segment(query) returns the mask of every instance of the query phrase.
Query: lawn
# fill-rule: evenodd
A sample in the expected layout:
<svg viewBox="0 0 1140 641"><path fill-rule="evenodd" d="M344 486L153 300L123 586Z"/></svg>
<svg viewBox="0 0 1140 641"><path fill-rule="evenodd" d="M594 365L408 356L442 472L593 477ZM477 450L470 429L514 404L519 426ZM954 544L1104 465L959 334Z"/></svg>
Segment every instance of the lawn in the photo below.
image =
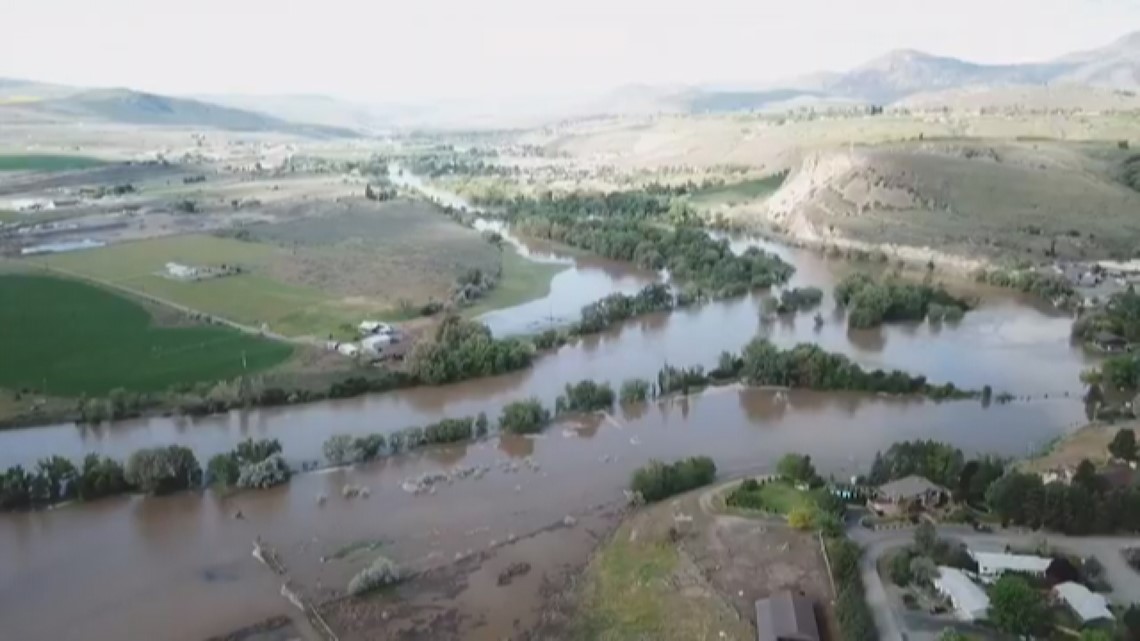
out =
<svg viewBox="0 0 1140 641"><path fill-rule="evenodd" d="M242 374L267 369L284 361L292 354L291 346L243 334L232 329L206 326L173 328L156 327L147 311L137 303L96 286L55 277L26 275L0 275L0 368L0 387L12 389L32 388L56 396L102 395L116 388L141 391L163 391L177 384L230 379Z"/></svg>
<svg viewBox="0 0 1140 641"><path fill-rule="evenodd" d="M63 155L43 155L31 154L9 155L0 154L0 172L27 171L60 171L89 168L104 165L105 161L90 157Z"/></svg>
<svg viewBox="0 0 1140 641"><path fill-rule="evenodd" d="M757 490L746 492L739 486L725 496L726 500L733 495L741 496L744 501L744 505L729 506L729 510L735 507L755 507L769 512L787 515L797 508L802 508L814 510L817 505L817 498L816 493L820 490L810 490L806 491L797 489L792 485L783 481L771 481L760 485Z"/></svg>
<svg viewBox="0 0 1140 641"><path fill-rule="evenodd" d="M714 206L724 204L734 204L763 198L775 192L784 182L787 174L782 173L737 183L732 183L700 190L692 194L691 200L693 204L705 206Z"/></svg>
<svg viewBox="0 0 1140 641"><path fill-rule="evenodd" d="M546 296L550 291L552 278L557 274L567 269L567 265L561 265L535 262L519 255L512 247L504 246L502 257L502 276L496 287L486 296L470 307L464 309L464 314L470 318L490 311L511 307Z"/></svg>

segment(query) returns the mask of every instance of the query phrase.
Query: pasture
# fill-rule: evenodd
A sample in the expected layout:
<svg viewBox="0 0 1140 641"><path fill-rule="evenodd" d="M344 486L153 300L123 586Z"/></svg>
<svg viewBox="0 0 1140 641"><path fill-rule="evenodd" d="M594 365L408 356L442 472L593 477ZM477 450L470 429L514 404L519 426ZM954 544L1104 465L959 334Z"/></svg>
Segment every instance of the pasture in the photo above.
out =
<svg viewBox="0 0 1140 641"><path fill-rule="evenodd" d="M208 326L160 327L140 304L101 288L81 282L54 277L23 274L0 274L0 367L0 387L11 389L35 389L54 396L103 395L116 388L138 391L163 391L175 385L228 379L277 366L291 356L292 346L244 334L232 329Z"/></svg>
<svg viewBox="0 0 1140 641"><path fill-rule="evenodd" d="M195 234L149 239L85 251L28 259L34 264L120 286L180 306L291 336L341 335L345 325L355 326L361 319L402 320L431 300L446 302L458 278L472 268L493 274L499 268L500 252L476 231L459 225L428 204L401 202L377 204L361 201L320 204L320 214L270 224L252 225L229 232L229 237ZM545 293L552 272L537 267L532 271L511 263L503 289L494 300L501 306ZM165 265L172 262L194 267L239 266L241 273L212 279L178 280L164 275Z"/></svg>
<svg viewBox="0 0 1140 641"><path fill-rule="evenodd" d="M31 171L62 171L91 168L103 165L104 161L92 157L65 155L13 154L12 155L0 154L0 172Z"/></svg>

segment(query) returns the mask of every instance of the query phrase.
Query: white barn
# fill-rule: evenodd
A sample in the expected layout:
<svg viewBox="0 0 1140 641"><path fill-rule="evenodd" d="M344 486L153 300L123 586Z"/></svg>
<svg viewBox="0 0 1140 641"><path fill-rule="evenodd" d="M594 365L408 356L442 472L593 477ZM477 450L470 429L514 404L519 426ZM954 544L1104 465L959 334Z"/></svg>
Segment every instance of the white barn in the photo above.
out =
<svg viewBox="0 0 1140 641"><path fill-rule="evenodd" d="M970 555L978 563L978 573L984 581L990 581L995 580L1005 573L1009 572L1034 576L1044 576L1053 559L1032 555L1023 555L1003 553L991 553L970 551Z"/></svg>
<svg viewBox="0 0 1140 641"><path fill-rule="evenodd" d="M939 576L933 579L933 583L936 589L951 601L955 609L956 616L963 621L973 621L987 618L990 601L984 590L976 584L964 573L958 569L945 566L939 566Z"/></svg>
<svg viewBox="0 0 1140 641"><path fill-rule="evenodd" d="M1068 607L1085 623L1098 620L1112 620L1114 616L1108 607L1106 597L1092 592L1086 586L1073 582L1065 582L1055 586L1054 591L1058 598L1065 602Z"/></svg>

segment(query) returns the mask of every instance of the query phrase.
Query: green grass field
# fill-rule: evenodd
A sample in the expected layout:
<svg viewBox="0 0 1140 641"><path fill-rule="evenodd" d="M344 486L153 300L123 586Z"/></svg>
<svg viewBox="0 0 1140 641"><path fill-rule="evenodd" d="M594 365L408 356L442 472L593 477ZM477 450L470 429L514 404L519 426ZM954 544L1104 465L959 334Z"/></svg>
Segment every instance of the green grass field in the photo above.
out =
<svg viewBox="0 0 1140 641"><path fill-rule="evenodd" d="M95 158L81 156L24 154L14 155L8 155L0 154L0 172L27 171L62 171L95 167L107 164L103 161Z"/></svg>
<svg viewBox="0 0 1140 641"><path fill-rule="evenodd" d="M166 328L154 326L148 312L137 303L100 288L76 281L37 275L0 275L0 366L0 387L12 389L33 388L54 396L102 395L116 388L141 391L161 391L177 384L230 379L244 373L264 370L287 360L292 352L291 346L254 337L227 328L205 327Z"/></svg>
<svg viewBox="0 0 1140 641"><path fill-rule="evenodd" d="M561 265L534 262L521 256L510 247L504 246L502 257L502 277L496 286L489 294L472 306L464 309L464 316L473 317L493 310L511 307L545 296L549 294L553 277L569 267Z"/></svg>
<svg viewBox="0 0 1140 641"><path fill-rule="evenodd" d="M703 206L714 206L722 204L734 204L763 198L775 192L784 182L786 174L781 173L761 178L704 189L696 192L691 197L691 202L696 205Z"/></svg>
<svg viewBox="0 0 1140 641"><path fill-rule="evenodd" d="M323 335L346 323L356 324L362 318L375 316L388 321L397 314L381 304L347 304L317 288L288 284L261 274L277 261L289 260L288 250L270 245L204 235L185 235L110 246L93 250L48 256L31 260L33 264L83 275L120 286L213 315L256 326L266 322L272 331L288 335ZM159 275L167 262L177 262L195 266L233 264L244 266L250 272L239 275L198 281L178 281Z"/></svg>

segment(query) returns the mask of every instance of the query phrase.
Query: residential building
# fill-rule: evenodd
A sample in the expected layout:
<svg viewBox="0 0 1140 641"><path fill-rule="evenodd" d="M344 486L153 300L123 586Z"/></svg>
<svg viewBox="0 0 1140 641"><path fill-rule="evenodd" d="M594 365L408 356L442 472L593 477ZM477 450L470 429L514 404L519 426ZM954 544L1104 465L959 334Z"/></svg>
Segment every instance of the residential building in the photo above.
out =
<svg viewBox="0 0 1140 641"><path fill-rule="evenodd" d="M970 555L978 565L978 573L982 580L989 582L995 580L1007 572L1043 577L1053 560L1048 558L1032 555L1021 555L1017 554L977 552L971 550Z"/></svg>
<svg viewBox="0 0 1140 641"><path fill-rule="evenodd" d="M945 566L939 566L939 576L933 579L934 587L944 596L950 600L955 610L955 615L962 621L974 621L986 618L990 603L985 591L960 570Z"/></svg>
<svg viewBox="0 0 1140 641"><path fill-rule="evenodd" d="M1114 616L1108 607L1106 597L1092 592L1086 586L1073 582L1065 582L1054 587L1054 594L1068 606L1083 623L1100 620L1112 620Z"/></svg>
<svg viewBox="0 0 1140 641"><path fill-rule="evenodd" d="M884 484L877 489L873 503L874 509L882 514L903 514L916 509L920 510L938 506L948 498L949 492L944 488L933 483L924 477L912 475Z"/></svg>
<svg viewBox="0 0 1140 641"><path fill-rule="evenodd" d="M783 592L755 602L756 609L758 641L820 641L820 633L815 615L813 602L808 598L788 592Z"/></svg>

